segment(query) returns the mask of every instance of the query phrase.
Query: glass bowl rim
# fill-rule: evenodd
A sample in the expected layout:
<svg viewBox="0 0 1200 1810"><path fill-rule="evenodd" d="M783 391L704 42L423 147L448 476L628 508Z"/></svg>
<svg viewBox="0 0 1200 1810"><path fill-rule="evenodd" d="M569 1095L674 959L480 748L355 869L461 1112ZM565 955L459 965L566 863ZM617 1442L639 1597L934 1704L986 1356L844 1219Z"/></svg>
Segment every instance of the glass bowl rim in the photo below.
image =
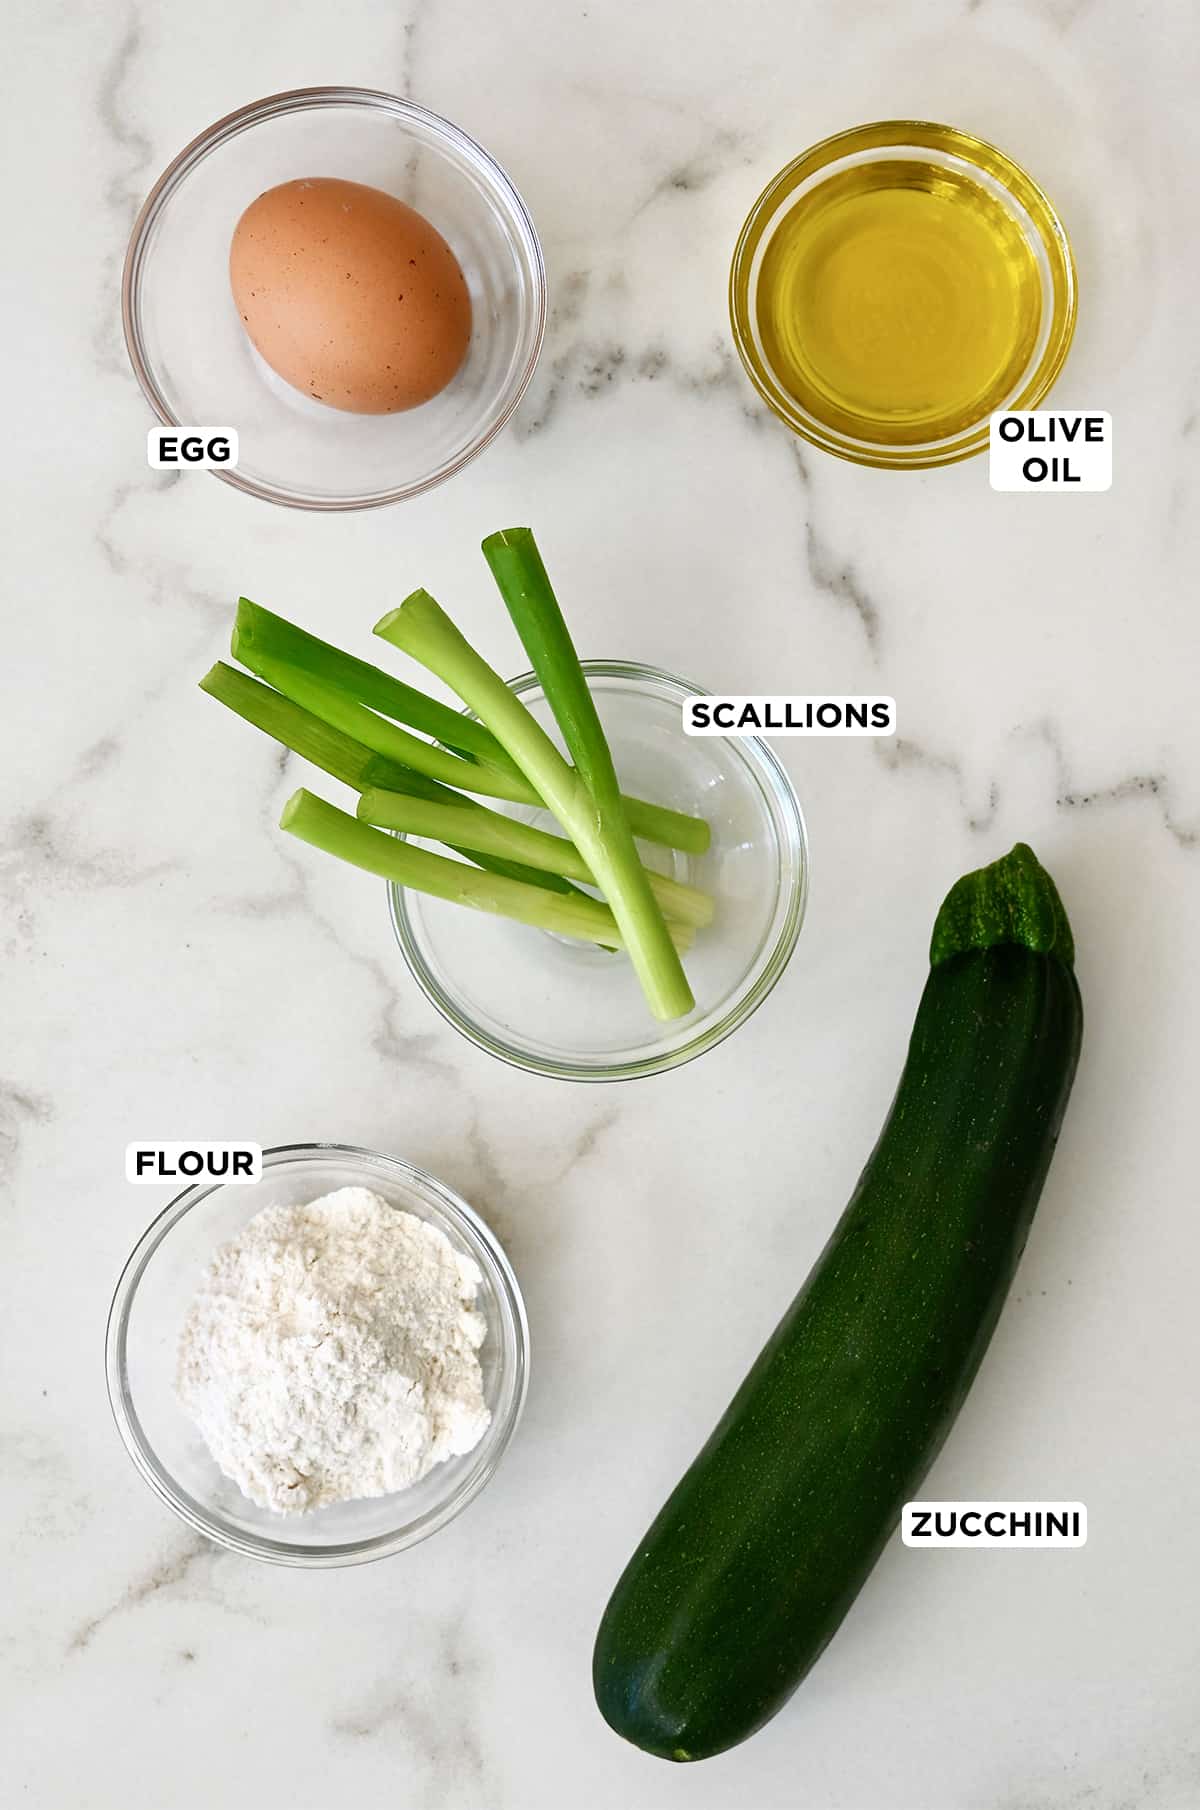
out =
<svg viewBox="0 0 1200 1810"><path fill-rule="evenodd" d="M183 1495L146 1438L125 1380L128 1323L139 1283L150 1261L172 1229L186 1214L229 1184L219 1181L197 1182L178 1193L147 1225L121 1269L109 1310L105 1338L106 1381L110 1408L125 1449L145 1482L183 1522L221 1547L262 1561L296 1568L327 1569L370 1562L414 1546L454 1519L491 1480L516 1431L527 1398L530 1364L530 1336L524 1300L513 1267L497 1237L476 1210L443 1181L404 1159L365 1147L334 1142L309 1142L263 1147L263 1172L297 1161L341 1159L348 1165L382 1165L398 1182L417 1183L416 1192L429 1192L450 1222L464 1221L495 1265L502 1282L500 1316L511 1333L515 1349L513 1398L488 1460L454 1492L417 1521L387 1533L321 1546L251 1534L233 1528Z"/></svg>
<svg viewBox="0 0 1200 1810"><path fill-rule="evenodd" d="M1073 342L1078 310L1078 277L1069 236L1054 203L1025 167L994 143L962 128L920 118L897 118L869 122L841 130L804 149L770 178L750 208L739 234L731 262L728 289L728 307L733 339L744 369L763 403L799 437L825 452L866 467L917 470L949 465L976 456L989 445L989 416L942 439L906 446L851 438L831 428L823 433L798 412L788 413L764 381L753 344L748 314L754 304L748 265L774 204L793 180L816 172L858 149L883 153L901 146L928 149L982 166L987 159L1006 173L1002 185L1026 211L1052 266L1047 300L1050 316L1047 342L1033 370L1026 373L1027 389L1010 405L1026 410L1038 407L1056 382ZM1034 205L1030 212L1018 190ZM947 139L960 149L947 151ZM745 303L738 293L744 282Z"/></svg>
<svg viewBox="0 0 1200 1810"><path fill-rule="evenodd" d="M389 909L393 930L407 966L426 997L445 1020L472 1044L516 1069L550 1078L594 1084L636 1079L677 1069L721 1043L752 1016L773 990L794 952L806 911L810 864L807 825L797 792L783 764L762 736L718 737L747 751L744 757L760 781L767 783L790 823L788 839L796 854L797 879L786 902L782 922L757 982L745 992L738 991L724 1016L679 1047L621 1062L586 1066L566 1060L541 1058L486 1031L446 993L427 968L411 928L403 888L388 882ZM580 663L586 677L630 679L671 688L682 699L710 695L704 688L662 668L639 662L584 659ZM529 670L506 682L518 696L529 689L543 689L537 674Z"/></svg>
<svg viewBox="0 0 1200 1810"><path fill-rule="evenodd" d="M526 296L533 318L526 363L510 387L503 409L485 434L477 434L447 466L412 483L347 498L329 499L284 490L234 470L212 468L212 475L246 494L287 507L326 513L338 513L385 506L422 494L454 475L485 450L509 422L530 383L544 344L548 311L548 285L544 253L528 207L512 179L484 147L450 120L404 97L359 86L326 85L281 91L238 107L195 135L162 171L147 194L131 230L122 270L121 311L126 354L143 394L159 422L168 427L186 426L171 412L146 353L141 321L141 278L150 231L171 198L202 159L241 132L274 117L332 106L352 106L392 113L427 132L432 143L450 143L478 168L494 195L502 199L529 256L532 278Z"/></svg>

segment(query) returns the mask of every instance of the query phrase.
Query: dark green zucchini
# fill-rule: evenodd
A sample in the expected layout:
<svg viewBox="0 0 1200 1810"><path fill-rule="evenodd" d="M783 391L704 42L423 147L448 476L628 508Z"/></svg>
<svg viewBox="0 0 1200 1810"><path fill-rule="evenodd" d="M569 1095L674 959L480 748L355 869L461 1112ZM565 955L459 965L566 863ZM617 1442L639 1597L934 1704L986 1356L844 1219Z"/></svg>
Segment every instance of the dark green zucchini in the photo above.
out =
<svg viewBox="0 0 1200 1810"><path fill-rule="evenodd" d="M1027 847L1019 844L1007 857L957 882L941 909L933 934L930 971L892 1111L852 1199L810 1276L707 1443L653 1524L616 1587L602 1620L593 1661L598 1706L614 1730L648 1752L678 1761L709 1757L745 1739L781 1708L836 1631L955 1420L991 1336L1026 1238L1052 1154L1076 1067L1082 1020L1070 929L1053 883Z"/></svg>

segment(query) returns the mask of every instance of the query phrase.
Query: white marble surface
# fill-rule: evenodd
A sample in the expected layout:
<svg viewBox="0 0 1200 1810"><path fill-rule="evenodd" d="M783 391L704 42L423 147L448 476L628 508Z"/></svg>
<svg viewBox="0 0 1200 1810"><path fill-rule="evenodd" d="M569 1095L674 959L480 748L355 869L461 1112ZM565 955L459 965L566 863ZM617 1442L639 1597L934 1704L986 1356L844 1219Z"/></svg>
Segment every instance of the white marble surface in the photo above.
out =
<svg viewBox="0 0 1200 1810"><path fill-rule="evenodd" d="M91 6L19 0L5 34L7 313L3 831L5 1002L2 1072L3 1802L16 1806L657 1810L1177 1810L1199 1803L1196 1367L1200 786L1196 734L1196 19L1186 1L1134 10L1120 0L748 6L267 0ZM802 792L814 845L811 908L798 953L772 1001L732 1042L673 1076L611 1090L572 1088L511 1073L454 1037L402 974L378 887L284 847L269 823L298 775L195 692L240 589L345 637L410 584L429 582L495 659L512 664L476 547L482 532L516 519L536 525L586 650L683 668L715 688L891 692L899 701L901 740L779 744ZM588 1672L595 1623L619 1567L815 1257L875 1135L901 1063L935 906L950 879L1027 837L1059 879L1076 928L1088 1031L1074 1102L1013 1298L930 1493L1086 1500L1092 1536L1078 1554L912 1556L894 1543L803 1692L752 1744L705 1765L674 1771L617 1742L593 1709ZM261 1568L191 1538L141 1484L111 1429L101 1368L104 1319L117 1269L163 1195L122 1182L125 1140L143 1134L328 1138L397 1151L444 1176L486 1212L508 1244L528 1296L537 1362L525 1424L494 1485L450 1531L383 1566L315 1576ZM544 362L512 432L452 484L404 508L330 520L271 509L200 476L167 483L144 467L147 412L121 350L115 281L132 213L158 169L197 129L256 94L328 80L401 89L464 124L512 170L545 239L555 310ZM1113 492L1064 501L992 495L982 461L913 477L859 470L802 450L758 409L732 354L723 311L726 262L745 208L789 154L846 123L904 113L950 118L1004 144L1040 176L1071 226L1081 271L1080 334L1055 400L1111 409L1117 428Z"/></svg>

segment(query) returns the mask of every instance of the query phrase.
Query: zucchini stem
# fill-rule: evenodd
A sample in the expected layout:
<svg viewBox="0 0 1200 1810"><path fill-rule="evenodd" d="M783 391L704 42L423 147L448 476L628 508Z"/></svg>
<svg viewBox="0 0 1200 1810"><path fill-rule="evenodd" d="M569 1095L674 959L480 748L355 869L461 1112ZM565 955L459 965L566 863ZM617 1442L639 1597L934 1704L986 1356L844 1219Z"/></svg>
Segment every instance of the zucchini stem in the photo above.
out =
<svg viewBox="0 0 1200 1810"><path fill-rule="evenodd" d="M959 879L946 897L936 919L931 941L930 962L935 967L970 949L982 949L1009 942L1037 953L1054 954L1070 968L1075 958L1071 928L1056 885L1027 844L1018 842L1007 855Z"/></svg>

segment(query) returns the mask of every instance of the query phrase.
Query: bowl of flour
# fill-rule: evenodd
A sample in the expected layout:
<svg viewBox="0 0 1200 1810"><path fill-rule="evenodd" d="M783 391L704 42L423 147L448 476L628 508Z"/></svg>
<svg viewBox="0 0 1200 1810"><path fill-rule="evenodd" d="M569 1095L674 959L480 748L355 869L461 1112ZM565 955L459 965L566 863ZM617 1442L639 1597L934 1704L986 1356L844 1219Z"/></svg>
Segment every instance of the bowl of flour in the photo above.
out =
<svg viewBox="0 0 1200 1810"><path fill-rule="evenodd" d="M262 1180L245 1185L202 1184L181 1193L146 1231L123 1270L109 1319L107 1361L110 1400L123 1441L150 1487L188 1524L226 1547L269 1561L306 1567L358 1563L404 1549L447 1524L488 1482L512 1436L523 1405L528 1375L528 1329L518 1284L500 1245L476 1212L440 1182L397 1158L345 1146L304 1145L264 1151Z"/></svg>

